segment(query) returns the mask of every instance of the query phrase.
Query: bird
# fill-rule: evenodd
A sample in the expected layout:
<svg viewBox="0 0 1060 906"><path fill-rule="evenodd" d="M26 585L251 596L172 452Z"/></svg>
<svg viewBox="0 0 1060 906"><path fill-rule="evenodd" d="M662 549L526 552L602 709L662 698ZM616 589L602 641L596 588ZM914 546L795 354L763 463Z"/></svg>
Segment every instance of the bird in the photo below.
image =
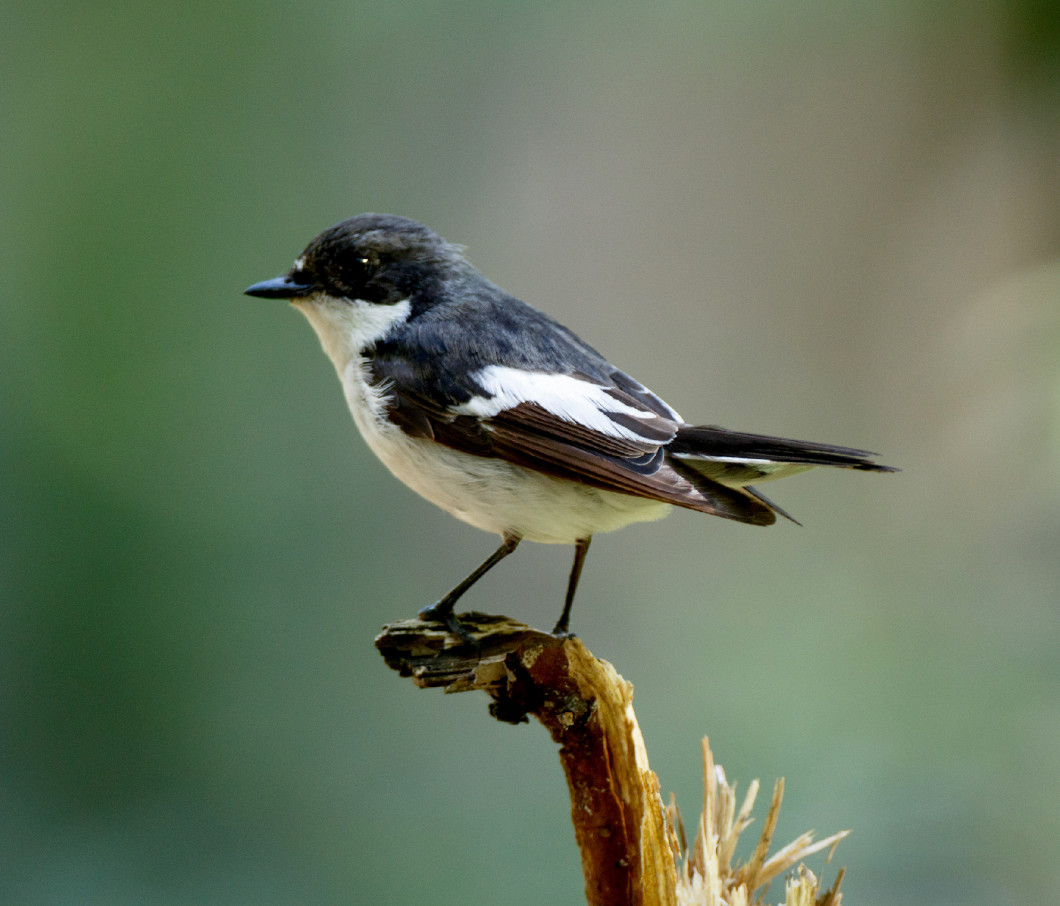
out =
<svg viewBox="0 0 1060 906"><path fill-rule="evenodd" d="M285 274L247 287L246 296L288 301L308 319L338 375L353 420L370 449L400 481L459 520L501 537L498 548L450 591L418 613L422 620L440 624L466 643L473 637L454 611L458 599L523 541L574 546L574 559L554 636L569 637L571 608L592 537L633 523L658 520L678 507L757 526L773 525L778 515L796 521L754 486L821 466L880 472L898 471L877 463L870 451L687 423L669 404L606 359L561 323L490 282L467 259L463 250L420 222L394 215L367 213L348 218L315 236Z"/></svg>

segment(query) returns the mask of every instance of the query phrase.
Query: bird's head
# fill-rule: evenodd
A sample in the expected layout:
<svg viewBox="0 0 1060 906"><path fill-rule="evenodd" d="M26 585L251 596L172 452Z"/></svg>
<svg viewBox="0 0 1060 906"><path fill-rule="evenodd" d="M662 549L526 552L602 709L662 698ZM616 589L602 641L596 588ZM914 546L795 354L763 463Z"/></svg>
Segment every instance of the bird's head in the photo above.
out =
<svg viewBox="0 0 1060 906"><path fill-rule="evenodd" d="M287 299L300 306L358 300L377 305L392 305L419 295L428 298L437 283L455 269L465 264L459 248L448 243L428 227L407 218L384 214L360 214L329 228L312 240L285 275L254 284L245 290L245 294L257 297Z"/></svg>

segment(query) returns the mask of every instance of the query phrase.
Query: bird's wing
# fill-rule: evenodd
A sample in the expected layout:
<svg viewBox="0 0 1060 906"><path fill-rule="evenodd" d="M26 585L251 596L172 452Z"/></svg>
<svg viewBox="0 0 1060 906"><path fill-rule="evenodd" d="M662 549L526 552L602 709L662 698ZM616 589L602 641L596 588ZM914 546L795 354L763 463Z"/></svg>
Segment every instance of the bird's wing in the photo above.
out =
<svg viewBox="0 0 1060 906"><path fill-rule="evenodd" d="M756 525L775 522L774 510L756 495L741 488L727 488L671 456L666 446L677 436L682 423L672 409L628 376L614 370L605 380L584 375L535 372L491 364L472 373L468 384L457 387L452 373L438 377L403 360L375 359L371 366L373 383L380 389L388 417L408 433L477 455L497 457L544 473L604 489L660 501Z"/></svg>

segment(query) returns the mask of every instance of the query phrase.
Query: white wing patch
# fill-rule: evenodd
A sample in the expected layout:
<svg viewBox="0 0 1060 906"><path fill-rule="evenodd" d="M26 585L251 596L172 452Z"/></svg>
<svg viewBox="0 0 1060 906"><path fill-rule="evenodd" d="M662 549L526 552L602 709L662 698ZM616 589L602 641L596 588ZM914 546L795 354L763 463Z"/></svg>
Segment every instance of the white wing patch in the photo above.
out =
<svg viewBox="0 0 1060 906"><path fill-rule="evenodd" d="M605 435L642 442L653 433L640 434L631 428L613 421L607 413L616 413L656 424L663 418L653 411L625 404L609 394L605 386L572 376L542 372L530 372L499 365L490 365L473 374L473 379L486 390L488 396L474 397L454 410L459 413L488 418L522 403L533 403L563 420L584 426Z"/></svg>

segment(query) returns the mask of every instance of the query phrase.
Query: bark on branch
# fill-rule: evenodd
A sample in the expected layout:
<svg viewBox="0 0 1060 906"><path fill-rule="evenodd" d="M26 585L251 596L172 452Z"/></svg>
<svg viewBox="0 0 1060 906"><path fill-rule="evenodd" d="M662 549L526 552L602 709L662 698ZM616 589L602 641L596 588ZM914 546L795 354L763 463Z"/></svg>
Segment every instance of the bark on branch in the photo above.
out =
<svg viewBox="0 0 1060 906"><path fill-rule="evenodd" d="M650 906L675 904L677 841L667 821L656 775L650 770L643 741L632 707L632 687L607 662L595 658L577 638L559 639L506 618L474 613L460 616L478 642L477 648L460 643L437 624L413 620L389 624L375 641L387 664L422 687L443 687L448 693L482 689L492 698L490 713L500 721L519 724L533 715L560 745L560 757L570 791L572 820L581 856L588 903L592 906Z"/></svg>

